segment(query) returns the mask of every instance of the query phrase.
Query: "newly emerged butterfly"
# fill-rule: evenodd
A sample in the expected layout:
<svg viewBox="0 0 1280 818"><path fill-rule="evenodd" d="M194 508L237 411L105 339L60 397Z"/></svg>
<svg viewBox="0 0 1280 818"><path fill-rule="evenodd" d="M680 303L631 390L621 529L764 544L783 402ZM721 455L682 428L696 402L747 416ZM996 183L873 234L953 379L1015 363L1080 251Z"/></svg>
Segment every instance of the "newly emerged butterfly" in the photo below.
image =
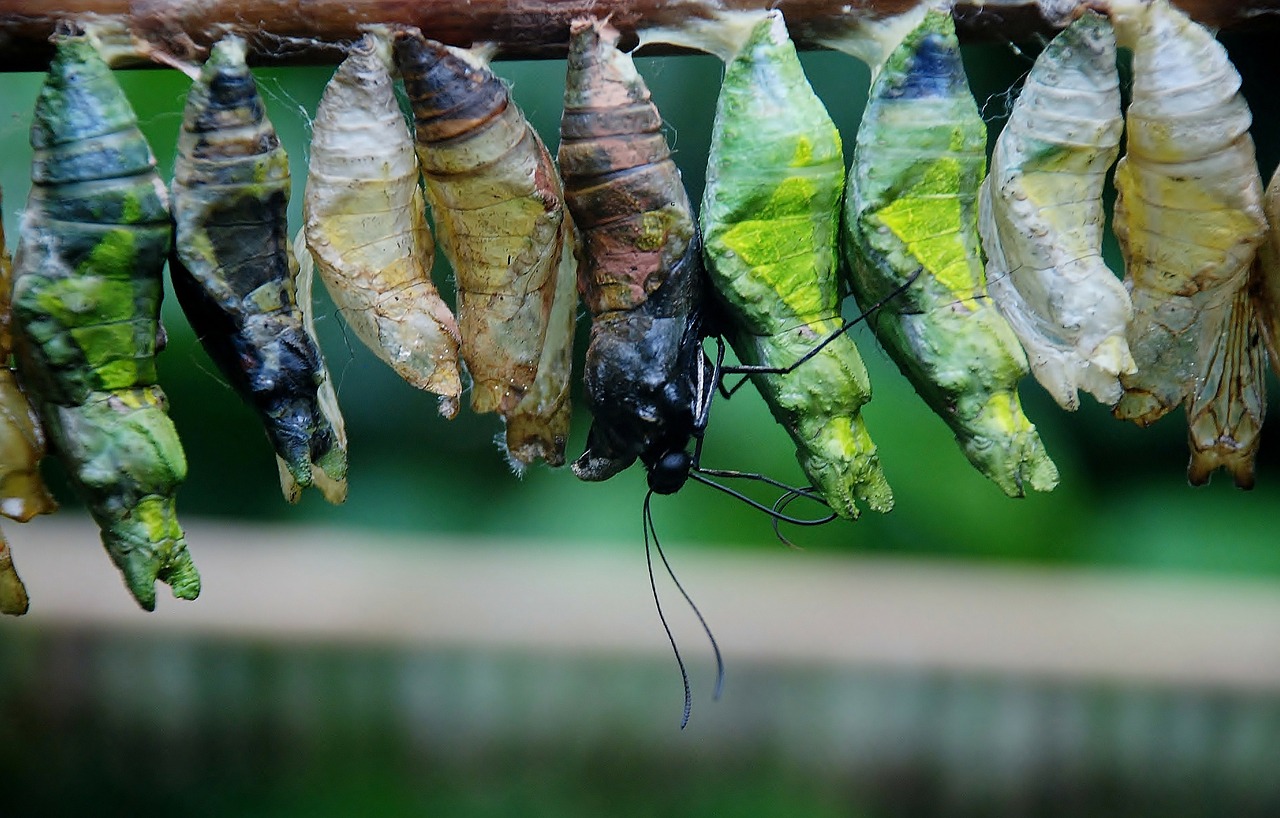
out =
<svg viewBox="0 0 1280 818"><path fill-rule="evenodd" d="M357 337L411 385L441 395L440 412L448 418L456 414L461 387L458 365L458 329L452 314L429 277L435 250L426 216L413 142L393 92L390 45L384 36L368 34L354 44L326 88L313 121L310 160L304 203L306 241L328 291Z"/></svg>
<svg viewBox="0 0 1280 818"><path fill-rule="evenodd" d="M728 338L742 363L757 370L751 377L779 423L788 431L797 447L797 457L809 480L835 512L852 520L860 514L859 502L884 513L892 508L892 494L860 412L872 395L867 373L852 339L843 333L836 268L838 228L845 170L839 133L805 76L779 11L761 14L727 67L717 106L701 216L709 272L729 316Z"/></svg>
<svg viewBox="0 0 1280 818"><path fill-rule="evenodd" d="M853 293L864 307L882 301L897 288L906 291L889 300L871 321L878 338L932 409L949 424L969 461L1010 496L1022 496L1028 487L1047 492L1057 484L1057 472L1031 422L1024 416L1016 389L1028 362L1012 330L988 298L977 228L977 198L985 167L986 130L968 86L951 15L930 9L877 68L858 135L846 198L842 248L849 263Z"/></svg>
<svg viewBox="0 0 1280 818"><path fill-rule="evenodd" d="M290 185L288 162L245 61L245 42L229 36L216 45L189 93L180 136L173 185L175 240L171 269L180 303L206 350L239 394L256 409L277 455L282 491L290 503L297 500L302 488L315 485L330 503L345 500L347 463L345 435L321 353L304 315L311 305L300 301L297 291L298 266L287 238L286 215Z"/></svg>
<svg viewBox="0 0 1280 818"><path fill-rule="evenodd" d="M38 415L21 388L10 364L12 356L11 303L12 269L2 226L0 226L0 514L23 523L35 516L56 510L56 504L46 489L39 472L39 464L45 453L45 439ZM25 587L15 570L7 544L0 532L0 614L20 615L28 610L28 599Z"/></svg>
<svg viewBox="0 0 1280 818"><path fill-rule="evenodd" d="M990 172L980 189L979 226L986 255L989 294L1023 344L1034 376L1063 408L1074 411L1079 405L1077 390L1083 388L1109 407L1123 394L1118 376L1136 371L1124 333L1132 311L1127 291L1100 256L1105 217L1102 196L1106 173L1117 157L1123 127L1114 33L1107 19L1088 11L1080 19L1056 36L1036 60L993 151Z"/></svg>
<svg viewBox="0 0 1280 818"><path fill-rule="evenodd" d="M547 149L510 97L510 91L475 54L425 39L415 28L396 32L395 54L415 118L419 157L439 242L454 270L458 289L457 311L462 356L473 382L471 405L476 412L499 412L506 422L505 448L514 468L519 469L539 458L552 465L562 465L569 425L571 356L577 302L573 228L564 211L562 187Z"/></svg>
<svg viewBox="0 0 1280 818"><path fill-rule="evenodd" d="M1114 226L1123 250L1134 312L1127 336L1138 370L1121 378L1126 393L1114 410L1116 416L1146 426L1187 400L1193 428L1200 422L1197 412L1212 403L1193 396L1199 385L1214 378L1213 367L1223 365L1217 344L1227 332L1237 294L1246 284L1251 263L1266 228L1262 204L1262 187L1248 130L1252 116L1239 92L1240 78L1214 35L1163 0L1111 4L1119 41L1133 50L1133 92L1127 115L1127 150L1116 171L1117 200ZM1232 467L1240 481L1245 463ZM1195 474L1212 467L1192 465Z"/></svg>
<svg viewBox="0 0 1280 818"><path fill-rule="evenodd" d="M572 465L579 478L603 481L640 459L647 471L649 488L642 505L642 517L651 586L659 614L680 666L685 696L682 727L690 717L691 690L687 673L662 609L654 579L651 549L655 550L711 640L717 662L717 696L723 681L723 661L708 626L671 570L656 534L651 511L653 494L675 494L691 479L729 494L770 515L776 524L816 525L834 520L834 512L818 519L800 519L784 513L787 503L800 496L822 503L821 495L807 489L794 489L759 474L705 468L699 461L713 397L724 373L748 368L723 366L723 317L710 300L712 293L705 277L699 232L691 206L662 130L663 121L630 57L617 49L618 32L595 18L572 22L560 156L567 204L581 231L579 285L593 318L585 381L594 417L586 452ZM773 507L755 501L714 478L753 480L786 491ZM718 353L714 364L703 351L702 340L715 335ZM820 342L792 358L798 364L822 351ZM663 32L663 37L682 37L686 32Z"/></svg>
<svg viewBox="0 0 1280 818"><path fill-rule="evenodd" d="M617 31L595 20L578 20L572 24L559 157L567 205L581 233L580 289L593 318L584 374L587 398L594 417L585 451L571 468L583 480L606 480L640 459L650 474L650 485L662 494L677 490L688 474L686 449L700 429L714 383L701 343L707 330L702 302L706 289L698 232L688 197L662 131L662 119L630 57L617 49Z"/></svg>
<svg viewBox="0 0 1280 818"><path fill-rule="evenodd" d="M707 290L698 231L684 186L662 131L662 119L630 57L617 48L618 32L594 18L572 22L559 160L564 179L566 203L581 231L579 286L593 318L584 379L593 418L586 450L571 466L579 479L606 480L640 459L647 471L649 488L642 505L642 519L650 584L660 619L675 654L684 687L683 727L691 716L692 696L687 671L661 606L653 569L651 542L674 582L705 628L718 660L717 695L723 680L723 661L706 622L671 570L654 529L650 503L653 493L674 494L691 478L724 489L705 477L697 460L717 376L701 345L710 328L705 314Z"/></svg>
<svg viewBox="0 0 1280 818"><path fill-rule="evenodd" d="M175 597L194 599L201 585L176 516L175 495L188 467L156 376L156 352L164 344L158 316L163 289L161 275L171 232L167 196L133 112L91 36L57 36L55 56L37 102L31 139L34 155L31 192L21 225L13 297L15 344L20 376L39 406L52 447L67 465L69 477L102 531L103 543L141 607L154 609L156 579L171 584Z"/></svg>

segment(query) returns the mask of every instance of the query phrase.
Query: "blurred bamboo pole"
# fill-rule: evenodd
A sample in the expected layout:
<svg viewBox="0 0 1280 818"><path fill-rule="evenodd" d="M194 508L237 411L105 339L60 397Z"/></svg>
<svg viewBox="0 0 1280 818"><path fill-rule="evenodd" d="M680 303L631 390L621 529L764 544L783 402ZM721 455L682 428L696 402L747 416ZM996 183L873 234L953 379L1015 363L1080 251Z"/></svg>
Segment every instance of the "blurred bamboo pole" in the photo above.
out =
<svg viewBox="0 0 1280 818"><path fill-rule="evenodd" d="M355 38L363 24L384 23L417 25L432 37L451 44L496 43L502 58L563 57L570 19L584 14L609 15L628 43L640 29L710 16L715 9L781 8L800 47L813 47L818 34L830 35L858 20L895 15L923 0L466 0L145 0L0 0L0 70L43 70L50 54L48 38L60 21L90 15L116 19L136 37L180 59L200 60L213 42L229 31L250 39L253 60L259 64L335 63L343 53L337 45ZM1064 23L1078 5L1103 6L1107 0L958 0L955 10L963 35L971 39L1020 39ZM1280 24L1280 0L1173 0L1198 20L1213 27L1240 30Z"/></svg>
<svg viewBox="0 0 1280 818"><path fill-rule="evenodd" d="M815 667L853 667L1132 684L1276 693L1280 684L1280 584L1271 578L1156 576L1118 570L973 564L936 560L731 549L686 549L680 549L679 572L732 662ZM29 615L4 624L6 632L99 631L141 636L198 635L269 644L300 642L398 648L522 652L546 655L670 657L644 573L644 558L634 547L579 548L549 541L495 541L331 527L262 526L185 517L188 540L197 545L204 589L194 604L158 599L163 615L147 615L125 593L88 517L68 512L13 528L11 538L33 601ZM692 643L702 635L690 611L672 603L665 612L675 632Z"/></svg>

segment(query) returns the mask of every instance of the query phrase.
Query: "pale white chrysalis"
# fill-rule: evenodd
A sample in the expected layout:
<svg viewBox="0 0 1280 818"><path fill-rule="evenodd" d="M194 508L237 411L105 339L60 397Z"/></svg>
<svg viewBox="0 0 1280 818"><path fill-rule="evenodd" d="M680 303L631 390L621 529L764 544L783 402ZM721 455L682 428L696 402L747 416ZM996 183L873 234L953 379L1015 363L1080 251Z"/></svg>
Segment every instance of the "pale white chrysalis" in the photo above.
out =
<svg viewBox="0 0 1280 818"><path fill-rule="evenodd" d="M461 389L458 364L458 330L453 316L429 277L435 249L428 225L413 140L393 93L390 44L384 37L367 33L353 48L328 85L315 115L304 206L306 243L329 293L358 338L411 385L441 395L440 413L450 418L456 413Z"/></svg>
<svg viewBox="0 0 1280 818"><path fill-rule="evenodd" d="M1119 375L1135 369L1124 334L1132 312L1128 293L1100 255L1105 216L1101 197L1107 171L1116 159L1123 130L1114 33L1104 16L1089 12L1054 38L1036 61L993 152L990 172L980 192L979 227L987 257L988 291L1026 350L1034 376L1064 409L1078 409L1078 389L1083 388L1109 407L1122 397Z"/></svg>

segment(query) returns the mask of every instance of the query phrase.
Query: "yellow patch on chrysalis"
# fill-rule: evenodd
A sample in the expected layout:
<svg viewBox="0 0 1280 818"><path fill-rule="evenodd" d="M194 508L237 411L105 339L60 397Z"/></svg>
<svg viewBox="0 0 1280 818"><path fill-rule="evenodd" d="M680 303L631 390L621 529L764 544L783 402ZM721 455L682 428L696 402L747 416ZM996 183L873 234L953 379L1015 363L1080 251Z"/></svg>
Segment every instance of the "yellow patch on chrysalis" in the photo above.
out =
<svg viewBox="0 0 1280 818"><path fill-rule="evenodd" d="M812 142L806 137L801 136L797 139L795 152L790 163L790 167L806 167L812 164L813 150Z"/></svg>
<svg viewBox="0 0 1280 818"><path fill-rule="evenodd" d="M822 289L812 283L813 270L809 258L820 244L813 216L804 211L816 197L817 191L812 180L802 177L790 177L780 184L768 201L757 213L758 218L740 221L721 235L720 242L740 258L753 277L763 280L777 293L789 309L802 318L818 316L824 311Z"/></svg>
<svg viewBox="0 0 1280 818"><path fill-rule="evenodd" d="M134 517L143 525L152 543L163 543L172 536L171 525L171 516L166 499L156 496L149 496L141 499L138 503L133 512Z"/></svg>
<svg viewBox="0 0 1280 818"><path fill-rule="evenodd" d="M961 164L953 158L944 157L932 162L927 170L892 203L878 211L876 215L907 247L924 268L959 299L972 299L984 284L980 265L967 248L960 231L962 223L961 202L956 193L960 188Z"/></svg>
<svg viewBox="0 0 1280 818"><path fill-rule="evenodd" d="M1150 174L1137 175L1132 165L1126 163L1117 170L1118 177L1135 181L1120 184L1140 191L1141 199L1130 197L1126 212L1131 243L1145 246L1153 242L1144 236L1160 236L1169 230L1170 212L1201 214L1202 218L1197 220L1195 243L1198 247L1227 251L1241 242L1241 238L1257 231L1257 221L1253 213L1242 209L1224 206L1220 192L1195 183L1189 179L1178 179ZM1151 202L1158 202L1159 206L1151 206Z"/></svg>
<svg viewBox="0 0 1280 818"><path fill-rule="evenodd" d="M986 404L985 411L995 423L1008 430L1012 435L1034 430L1034 426L1030 422L1021 409L1020 404L1016 403L1016 392L1010 391L1000 391L992 394Z"/></svg>
<svg viewBox="0 0 1280 818"><path fill-rule="evenodd" d="M641 235L637 237L635 245L639 250L652 251L662 248L666 243L670 227L673 221L669 210L663 209L644 212L641 216Z"/></svg>
<svg viewBox="0 0 1280 818"><path fill-rule="evenodd" d="M160 405L157 395L150 389L133 389L112 394L112 400L118 402L131 409L139 409L147 407L156 407Z"/></svg>

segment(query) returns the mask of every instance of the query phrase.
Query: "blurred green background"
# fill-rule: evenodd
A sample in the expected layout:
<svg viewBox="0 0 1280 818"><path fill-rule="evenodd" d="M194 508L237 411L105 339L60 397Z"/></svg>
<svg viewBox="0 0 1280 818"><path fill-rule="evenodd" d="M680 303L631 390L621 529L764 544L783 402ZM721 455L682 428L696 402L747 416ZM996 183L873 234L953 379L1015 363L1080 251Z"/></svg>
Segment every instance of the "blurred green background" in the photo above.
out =
<svg viewBox="0 0 1280 818"><path fill-rule="evenodd" d="M1275 815L1280 807L1268 777L1280 761L1275 698L1071 685L1059 681L820 673L798 667L738 676L736 684L792 690L797 703L790 713L723 713L706 742L675 735L665 708L655 728L636 690L673 683L670 665L499 657L462 652L401 656L375 650L220 641L150 640L77 629L1 638L0 815L107 814L309 815L394 814L473 815ZM976 473L864 327L854 331L876 389L865 415L897 498L894 512L792 533L807 550L1106 567L1245 578L1280 574L1274 518L1280 497L1280 450L1264 437L1255 491L1239 492L1221 474L1205 489L1186 486L1185 420L1178 411L1146 431L1118 422L1086 396L1077 414L1065 414L1027 377L1021 394L1062 474L1057 491L1013 501ZM644 475L638 467L604 484L581 484L565 469L532 468L518 480L493 444L500 422L464 411L452 423L437 417L434 398L406 386L351 337L319 287L318 325L347 425L351 455L350 500L334 508L309 491L295 508L280 498L271 451L252 414L222 382L170 296L163 312L170 339L160 371L191 466L179 503L183 515L412 534L427 547L434 537L559 541L569 548L639 551ZM639 58L693 199L699 199L721 66L713 57ZM764 517L702 487L692 485L655 506L658 527L677 564L684 548L781 549ZM702 462L800 481L789 441L754 392L714 406ZM297 225L310 118L331 68L259 70L260 88L294 165L293 224ZM0 142L5 228L12 247L28 186L30 114L41 76L13 74L0 83ZM174 71L120 72L167 178L188 81ZM997 44L966 47L972 85L994 134L1037 49ZM1280 160L1280 128L1265 37L1227 40L1246 82L1264 174ZM867 68L843 55L804 54L809 76L851 148L868 85ZM497 63L519 103L555 152L563 61ZM957 773L956 761L974 752L969 727L1006 717L1016 734L992 782ZM889 707L869 750L822 717ZM611 719L575 724L578 697L614 700ZM579 402L569 456L580 453L590 418ZM54 466L48 469L68 515L78 513ZM913 740L931 748L923 760L893 755ZM448 269L439 262L436 279L451 298ZM738 743L747 732L770 741Z"/></svg>

